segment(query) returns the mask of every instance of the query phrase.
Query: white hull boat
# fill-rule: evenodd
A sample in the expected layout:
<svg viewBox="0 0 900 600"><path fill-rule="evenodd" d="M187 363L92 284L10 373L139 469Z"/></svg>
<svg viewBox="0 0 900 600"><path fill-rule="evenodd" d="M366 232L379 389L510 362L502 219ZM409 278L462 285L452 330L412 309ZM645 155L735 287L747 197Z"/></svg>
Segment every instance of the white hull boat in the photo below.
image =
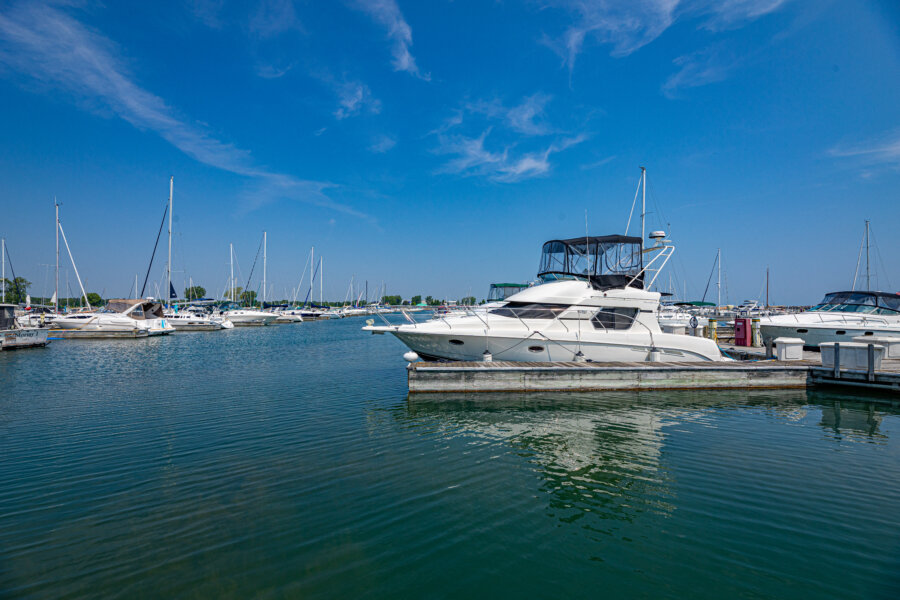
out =
<svg viewBox="0 0 900 600"><path fill-rule="evenodd" d="M168 334L176 330L163 314L161 305L155 301L135 299L135 300L114 299L109 301L106 307L97 311L64 315L54 318L53 327L65 335L81 337L142 337Z"/></svg>
<svg viewBox="0 0 900 600"><path fill-rule="evenodd" d="M15 311L15 306L11 304L0 305L0 350L8 350L32 347L42 347L47 345L49 330L45 328L35 327L22 327L16 322Z"/></svg>
<svg viewBox="0 0 900 600"><path fill-rule="evenodd" d="M435 318L423 323L364 327L368 332L393 334L423 359L430 360L480 361L485 360L515 361L672 362L725 360L715 342L704 338L662 332L657 317L660 294L643 289L642 239L620 235L550 241L545 244L539 276L544 282L508 297L501 306L484 311L465 311ZM658 252L651 262L663 257L656 273L675 248L660 244L654 248Z"/></svg>
<svg viewBox="0 0 900 600"><path fill-rule="evenodd" d="M174 327L176 331L213 331L225 329L233 329L235 325L225 318L189 311L184 311L179 313L166 312L166 318Z"/></svg>
<svg viewBox="0 0 900 600"><path fill-rule="evenodd" d="M234 326L264 326L273 323L278 316L274 313L245 309L234 309L223 312L221 316L233 323Z"/></svg>
<svg viewBox="0 0 900 600"><path fill-rule="evenodd" d="M820 343L850 341L854 336L873 336L900 337L900 295L882 292L848 291L828 293L820 304L805 312L765 317L760 320L761 333L764 343L779 337L791 337L803 339L806 347L817 348Z"/></svg>

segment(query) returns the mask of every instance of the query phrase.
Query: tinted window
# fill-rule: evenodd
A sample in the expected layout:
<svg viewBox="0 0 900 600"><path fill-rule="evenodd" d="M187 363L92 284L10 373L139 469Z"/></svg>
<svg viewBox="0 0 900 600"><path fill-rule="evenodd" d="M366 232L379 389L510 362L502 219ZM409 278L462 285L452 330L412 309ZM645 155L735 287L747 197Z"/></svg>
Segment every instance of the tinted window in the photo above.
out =
<svg viewBox="0 0 900 600"><path fill-rule="evenodd" d="M489 313L493 315L525 319L552 319L556 317L567 309L569 305L564 305L544 303L509 302L503 307L490 310Z"/></svg>
<svg viewBox="0 0 900 600"><path fill-rule="evenodd" d="M631 308L603 308L590 320L596 329L622 330L629 329L632 325L637 314L637 309Z"/></svg>

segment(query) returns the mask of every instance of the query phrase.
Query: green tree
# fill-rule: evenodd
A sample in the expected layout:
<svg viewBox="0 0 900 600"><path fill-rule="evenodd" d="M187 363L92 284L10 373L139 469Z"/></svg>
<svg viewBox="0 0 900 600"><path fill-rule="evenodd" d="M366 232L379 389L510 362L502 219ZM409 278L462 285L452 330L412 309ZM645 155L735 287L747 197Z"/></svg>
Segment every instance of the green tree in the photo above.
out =
<svg viewBox="0 0 900 600"><path fill-rule="evenodd" d="M230 301L234 298L235 302L240 302L243 291L243 287L238 286L226 291L225 299Z"/></svg>
<svg viewBox="0 0 900 600"><path fill-rule="evenodd" d="M411 298L410 303L410 304L415 305L419 304L422 300L422 296L420 295L416 295Z"/></svg>
<svg viewBox="0 0 900 600"><path fill-rule="evenodd" d="M470 306L475 304L476 302L476 298L471 296L468 296L463 298L458 302L461 304Z"/></svg>
<svg viewBox="0 0 900 600"><path fill-rule="evenodd" d="M205 297L207 291L201 286L197 285L195 286L186 288L184 292L184 297L189 300L199 299Z"/></svg>
<svg viewBox="0 0 900 600"><path fill-rule="evenodd" d="M240 303L243 305L247 305L249 306L254 304L257 296L256 292L252 290L245 290L240 295Z"/></svg>
<svg viewBox="0 0 900 600"><path fill-rule="evenodd" d="M26 302L27 288L33 284L22 277L17 277L13 280L5 279L1 280L5 283L6 297L6 302L14 304L22 303Z"/></svg>
<svg viewBox="0 0 900 600"><path fill-rule="evenodd" d="M87 299L91 306L96 307L102 304L103 300L99 294L95 293L87 293Z"/></svg>
<svg viewBox="0 0 900 600"><path fill-rule="evenodd" d="M402 297L398 295L387 295L382 298L382 303L388 305L400 305L402 302Z"/></svg>
<svg viewBox="0 0 900 600"><path fill-rule="evenodd" d="M430 306L433 305L434 305L434 301L433 297L429 295L430 296L426 296L425 301L426 304Z"/></svg>

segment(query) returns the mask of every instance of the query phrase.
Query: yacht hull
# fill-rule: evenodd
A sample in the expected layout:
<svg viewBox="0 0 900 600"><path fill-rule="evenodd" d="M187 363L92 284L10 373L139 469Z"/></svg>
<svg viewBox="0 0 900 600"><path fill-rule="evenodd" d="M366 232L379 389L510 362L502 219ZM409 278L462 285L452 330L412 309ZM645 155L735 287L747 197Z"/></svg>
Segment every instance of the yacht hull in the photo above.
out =
<svg viewBox="0 0 900 600"><path fill-rule="evenodd" d="M760 327L763 342L766 343L779 337L790 337L803 339L805 347L815 349L822 343L833 342L851 342L853 337L868 335L895 337L900 337L900 324L896 327L876 327L871 325L867 326L863 324L839 324L819 325L802 323L793 325L783 324L774 325L762 323Z"/></svg>
<svg viewBox="0 0 900 600"><path fill-rule="evenodd" d="M16 329L0 331L0 350L8 350L32 347L42 347L47 345L49 330L44 328L20 328Z"/></svg>
<svg viewBox="0 0 900 600"><path fill-rule="evenodd" d="M585 361L600 362L651 362L651 347L659 351L655 362L693 362L717 360L701 353L687 350L679 345L668 344L670 336L680 338L677 342L687 337L673 334L655 334L651 345L650 335L634 334L617 335L611 332L604 341L584 341L560 339L549 340L538 337L527 338L492 335L488 340L482 335L439 334L392 331L393 335L426 360L483 361L485 349L490 352L493 360L523 362L531 361L566 362L581 359L575 355L580 351Z"/></svg>

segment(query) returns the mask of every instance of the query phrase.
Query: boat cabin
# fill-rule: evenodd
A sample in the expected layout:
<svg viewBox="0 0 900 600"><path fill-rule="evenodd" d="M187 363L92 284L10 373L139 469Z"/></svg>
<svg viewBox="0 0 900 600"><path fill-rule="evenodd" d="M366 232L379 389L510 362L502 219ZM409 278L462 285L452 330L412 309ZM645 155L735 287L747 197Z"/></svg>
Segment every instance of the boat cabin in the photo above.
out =
<svg viewBox="0 0 900 600"><path fill-rule="evenodd" d="M582 237L563 240L552 240L544 243L537 277L546 282L562 279L585 279L594 287L601 290L628 286L643 289L642 241L640 237L617 235L604 236Z"/></svg>
<svg viewBox="0 0 900 600"><path fill-rule="evenodd" d="M845 312L900 316L900 294L866 291L842 291L827 294L821 303L811 308L810 311L833 312Z"/></svg>
<svg viewBox="0 0 900 600"><path fill-rule="evenodd" d="M16 328L16 323L15 312L16 306L12 304L0 304L0 330L10 330Z"/></svg>

